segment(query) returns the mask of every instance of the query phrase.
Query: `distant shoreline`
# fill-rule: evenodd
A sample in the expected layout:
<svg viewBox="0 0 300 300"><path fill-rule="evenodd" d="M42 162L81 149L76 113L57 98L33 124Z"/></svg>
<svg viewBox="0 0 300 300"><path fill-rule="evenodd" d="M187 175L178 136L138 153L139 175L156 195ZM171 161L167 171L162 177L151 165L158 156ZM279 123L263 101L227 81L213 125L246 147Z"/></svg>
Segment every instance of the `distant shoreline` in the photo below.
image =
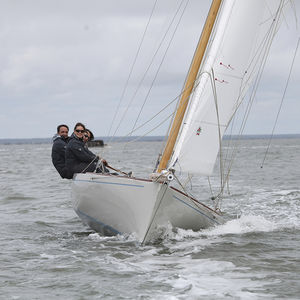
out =
<svg viewBox="0 0 300 300"><path fill-rule="evenodd" d="M10 139L0 139L0 144L4 145L13 144L51 144L52 142L52 138L24 138L26 139L18 138L12 138ZM272 136L270 135L263 134L261 135L244 135L239 138L245 140L254 139L268 139ZM273 139L287 139L300 138L300 134L277 134L273 136ZM165 137L163 136L150 136L146 137L142 137L139 141L163 141ZM113 142L127 142L133 140L137 138L136 136L131 136L133 137L114 137L112 141ZM235 139L240 137L238 135L234 135L230 136L226 135L222 139L226 140L230 138ZM97 137L94 139L100 139L104 141L104 143L108 143L110 140L110 138L104 137Z"/></svg>

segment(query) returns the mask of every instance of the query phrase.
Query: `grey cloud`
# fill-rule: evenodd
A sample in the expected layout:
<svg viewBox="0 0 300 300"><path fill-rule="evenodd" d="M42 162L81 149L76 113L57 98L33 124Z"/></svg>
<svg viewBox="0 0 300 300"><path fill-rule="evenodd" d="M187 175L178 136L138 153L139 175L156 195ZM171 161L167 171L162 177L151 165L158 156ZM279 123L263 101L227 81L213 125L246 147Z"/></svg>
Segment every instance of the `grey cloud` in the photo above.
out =
<svg viewBox="0 0 300 300"><path fill-rule="evenodd" d="M0 99L2 107L1 120L5 129L0 138L13 137L44 137L52 135L58 123L67 123L72 127L75 122L80 121L84 122L98 135L106 135L125 83L151 10L155 1L121 0L104 1L100 0L47 0L43 1L35 0L5 0L1 2L0 21ZM159 111L161 104L172 100L180 91L202 28L203 21L208 10L210 1L191 0L184 15L149 98L143 116L147 118L154 112ZM158 3L127 91L120 113L124 111L152 56L163 34L163 30L171 19L181 1L167 0ZM283 33L279 32L279 36L268 66L265 81L266 89L271 89L273 84L284 80L294 48L295 28L291 25L283 27ZM131 128L136 113L139 109L138 100L143 99L151 82L150 75L155 75L155 69L151 68L124 125L119 133L127 133ZM256 119L250 125L249 131L257 132ZM298 56L298 64L295 68L295 78L299 78L300 67ZM292 102L298 94L293 85L291 94ZM269 98L275 96L265 93L263 99L267 104ZM166 126L155 133L164 135ZM166 42L160 53L160 58L167 45ZM156 59L153 66L158 66L160 60ZM299 109L299 104L295 104L292 110ZM292 131L296 128L291 125L287 130ZM281 95L278 89L276 96Z"/></svg>

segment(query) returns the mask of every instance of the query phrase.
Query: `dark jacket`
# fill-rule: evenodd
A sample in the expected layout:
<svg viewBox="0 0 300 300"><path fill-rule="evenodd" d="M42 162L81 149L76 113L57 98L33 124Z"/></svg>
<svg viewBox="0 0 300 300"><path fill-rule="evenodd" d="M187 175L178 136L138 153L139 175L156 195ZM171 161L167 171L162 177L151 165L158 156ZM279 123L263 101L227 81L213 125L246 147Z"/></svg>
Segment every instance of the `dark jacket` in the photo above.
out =
<svg viewBox="0 0 300 300"><path fill-rule="evenodd" d="M89 150L87 148L82 140L78 138L73 134L72 135L67 146L65 155L66 165L68 172L72 178L75 173L89 172L93 172L96 168L98 157L93 153Z"/></svg>
<svg viewBox="0 0 300 300"><path fill-rule="evenodd" d="M73 178L69 176L68 177L67 169L65 163L65 154L66 148L69 138L65 138L60 136L61 135L56 134L52 139L53 143L52 150L52 160L53 164L58 172L62 178Z"/></svg>

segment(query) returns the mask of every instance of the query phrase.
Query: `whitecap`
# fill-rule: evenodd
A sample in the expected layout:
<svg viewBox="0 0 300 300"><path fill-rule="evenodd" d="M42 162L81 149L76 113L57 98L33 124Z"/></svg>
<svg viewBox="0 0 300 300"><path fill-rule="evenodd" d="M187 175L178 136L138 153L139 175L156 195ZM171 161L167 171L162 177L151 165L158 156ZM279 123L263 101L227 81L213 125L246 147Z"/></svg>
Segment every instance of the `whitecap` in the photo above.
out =
<svg viewBox="0 0 300 300"><path fill-rule="evenodd" d="M255 274L250 274L248 268L237 268L236 265L231 262L223 261L217 261L209 259L194 259L192 260L188 257L184 257L177 261L177 265L173 267L173 275L166 277L162 270L162 272L158 273L154 280L171 286L172 295L178 294L190 299L199 299L206 296L217 298L235 297L245 299L257 299L260 294L247 291L247 289L257 289L263 287L266 282L262 281L254 281L250 278Z"/></svg>
<svg viewBox="0 0 300 300"><path fill-rule="evenodd" d="M96 241L105 241L116 240L116 236L103 236L98 233L94 232L96 233L90 233L88 236L91 240Z"/></svg>
<svg viewBox="0 0 300 300"><path fill-rule="evenodd" d="M231 220L222 225L217 226L213 228L202 231L202 234L209 236L216 236L230 234L242 234L252 232L270 232L278 229L277 224L273 222L268 220L262 216L256 215L243 215L237 219Z"/></svg>
<svg viewBox="0 0 300 300"><path fill-rule="evenodd" d="M48 259L55 259L57 256L44 253L41 253L40 256L41 258Z"/></svg>

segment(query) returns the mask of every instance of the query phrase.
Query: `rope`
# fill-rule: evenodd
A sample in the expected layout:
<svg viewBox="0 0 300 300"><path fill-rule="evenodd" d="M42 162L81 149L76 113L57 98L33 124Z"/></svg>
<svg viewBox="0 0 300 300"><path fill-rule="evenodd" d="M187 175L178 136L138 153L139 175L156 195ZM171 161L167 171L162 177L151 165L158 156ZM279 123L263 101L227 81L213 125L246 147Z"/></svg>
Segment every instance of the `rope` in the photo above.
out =
<svg viewBox="0 0 300 300"><path fill-rule="evenodd" d="M268 144L263 160L261 166L262 169L270 147L271 142L273 138L276 125L278 120L286 93L289 83L295 60L297 54L300 41L300 38L298 38L298 40L294 55L291 66L289 72L285 87L280 104L275 121L270 138Z"/></svg>
<svg viewBox="0 0 300 300"><path fill-rule="evenodd" d="M187 196L188 198L191 202L192 203L198 208L200 209L203 207L199 205L197 201L193 200L194 197L194 199L197 198L192 195L190 196L191 193L188 193L188 192L185 188L181 183L177 176L174 174L173 174L175 179L176 179L177 182L181 187ZM217 210L216 208L215 210Z"/></svg>
<svg viewBox="0 0 300 300"><path fill-rule="evenodd" d="M122 171L119 169L117 169L109 165L106 165L106 167L115 171L123 174L127 176L130 176L132 173L131 172L127 173L123 171Z"/></svg>
<svg viewBox="0 0 300 300"><path fill-rule="evenodd" d="M95 157L83 170L79 173L84 173L92 163L96 160L97 156L95 156Z"/></svg>

